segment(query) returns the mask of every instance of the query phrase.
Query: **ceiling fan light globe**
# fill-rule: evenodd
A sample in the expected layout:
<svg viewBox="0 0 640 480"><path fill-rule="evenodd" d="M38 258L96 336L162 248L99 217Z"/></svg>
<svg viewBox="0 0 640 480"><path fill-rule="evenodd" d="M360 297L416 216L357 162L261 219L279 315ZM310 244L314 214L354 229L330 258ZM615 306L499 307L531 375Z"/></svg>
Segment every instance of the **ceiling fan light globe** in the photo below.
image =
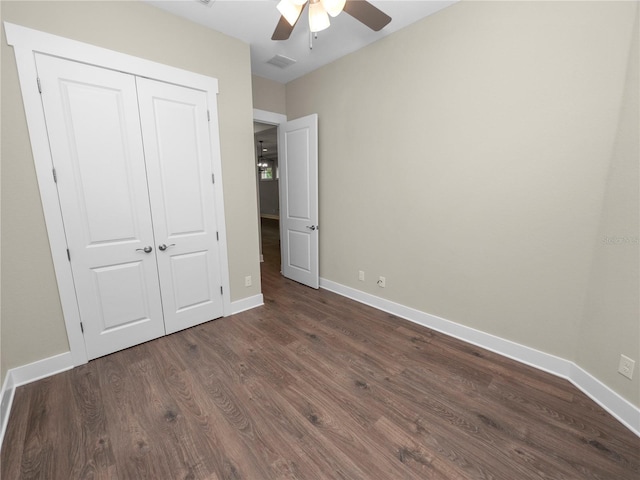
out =
<svg viewBox="0 0 640 480"><path fill-rule="evenodd" d="M324 9L330 16L335 17L343 11L346 1L347 0L320 0L322 5L323 5Z"/></svg>
<svg viewBox="0 0 640 480"><path fill-rule="evenodd" d="M330 26L330 22L329 17L327 13L324 9L321 3L319 1L315 3L309 3L309 23L310 31L315 33L324 30Z"/></svg>
<svg viewBox="0 0 640 480"><path fill-rule="evenodd" d="M302 5L298 5L291 3L291 0L280 0L277 6L278 10L291 26L295 25L296 21L300 15L302 9Z"/></svg>

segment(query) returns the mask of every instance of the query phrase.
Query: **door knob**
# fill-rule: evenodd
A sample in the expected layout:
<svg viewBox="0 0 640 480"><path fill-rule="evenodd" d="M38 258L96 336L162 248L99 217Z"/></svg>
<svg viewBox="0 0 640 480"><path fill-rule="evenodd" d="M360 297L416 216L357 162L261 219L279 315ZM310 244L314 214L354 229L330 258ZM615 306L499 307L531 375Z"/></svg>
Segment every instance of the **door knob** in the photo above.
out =
<svg viewBox="0 0 640 480"><path fill-rule="evenodd" d="M312 226L306 226L306 228L312 230L312 231L316 230L317 227L314 225L310 225Z"/></svg>
<svg viewBox="0 0 640 480"><path fill-rule="evenodd" d="M139 248L135 250L138 251L144 251L146 253L150 253L152 251L152 247L151 246L147 246L143 248Z"/></svg>
<svg viewBox="0 0 640 480"><path fill-rule="evenodd" d="M165 245L167 244L162 244L158 246L159 250L164 251L168 248L169 248L176 245L175 244Z"/></svg>

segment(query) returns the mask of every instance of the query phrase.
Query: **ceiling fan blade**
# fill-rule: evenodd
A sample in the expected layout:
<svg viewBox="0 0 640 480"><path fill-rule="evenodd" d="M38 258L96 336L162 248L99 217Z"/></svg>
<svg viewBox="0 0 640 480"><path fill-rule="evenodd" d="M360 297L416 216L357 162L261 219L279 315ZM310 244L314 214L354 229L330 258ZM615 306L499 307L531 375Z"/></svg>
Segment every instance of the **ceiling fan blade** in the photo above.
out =
<svg viewBox="0 0 640 480"><path fill-rule="evenodd" d="M393 19L389 16L367 1L363 0L347 0L344 7L344 11L370 28L375 31L379 31L384 27Z"/></svg>
<svg viewBox="0 0 640 480"><path fill-rule="evenodd" d="M287 40L290 36L294 28L295 24L293 26L288 23L284 16L281 16L271 38L273 40Z"/></svg>
<svg viewBox="0 0 640 480"><path fill-rule="evenodd" d="M273 40L287 40L290 36L293 30L297 24L302 15L302 9L301 9L295 22L292 26L291 26L284 16L281 16L271 38Z"/></svg>

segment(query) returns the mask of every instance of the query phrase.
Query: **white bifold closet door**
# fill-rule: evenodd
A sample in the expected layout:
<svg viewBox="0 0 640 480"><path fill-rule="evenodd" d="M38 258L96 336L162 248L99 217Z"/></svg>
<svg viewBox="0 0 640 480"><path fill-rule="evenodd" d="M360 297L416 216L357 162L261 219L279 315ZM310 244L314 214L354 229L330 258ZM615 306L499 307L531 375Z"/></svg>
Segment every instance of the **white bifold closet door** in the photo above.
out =
<svg viewBox="0 0 640 480"><path fill-rule="evenodd" d="M42 98L59 198L88 358L95 358L221 316L223 311L213 189L210 140L208 134L206 93L71 61L37 54L36 63L42 87Z"/></svg>

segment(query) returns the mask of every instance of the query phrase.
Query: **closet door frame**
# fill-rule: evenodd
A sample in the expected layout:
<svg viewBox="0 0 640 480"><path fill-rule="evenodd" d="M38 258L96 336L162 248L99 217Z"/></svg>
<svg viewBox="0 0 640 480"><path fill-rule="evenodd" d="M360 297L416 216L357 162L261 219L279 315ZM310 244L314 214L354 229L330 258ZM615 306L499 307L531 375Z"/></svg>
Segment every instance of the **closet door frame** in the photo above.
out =
<svg viewBox="0 0 640 480"><path fill-rule="evenodd" d="M70 60L195 89L206 92L208 108L210 115L209 129L212 157L212 167L215 178L215 207L218 223L221 277L223 289L223 316L232 315L231 303L225 217L224 210L217 101L218 87L217 79L110 50L6 22L3 22L8 44L14 48L19 78L36 172L60 298L73 364L77 366L88 362L76 298L71 265L68 259L63 220L59 205L56 186L53 177L53 164L48 143L45 118L40 97L35 57L35 53L55 56Z"/></svg>

